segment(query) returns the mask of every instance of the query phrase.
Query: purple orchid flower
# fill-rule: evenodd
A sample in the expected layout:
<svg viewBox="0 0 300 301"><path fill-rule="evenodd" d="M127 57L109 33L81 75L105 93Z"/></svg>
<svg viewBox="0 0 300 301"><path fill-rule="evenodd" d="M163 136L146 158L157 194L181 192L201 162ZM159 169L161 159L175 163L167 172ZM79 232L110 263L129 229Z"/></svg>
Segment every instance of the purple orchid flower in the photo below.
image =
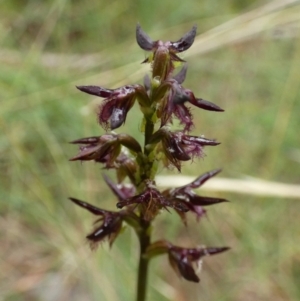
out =
<svg viewBox="0 0 300 301"><path fill-rule="evenodd" d="M126 120L127 114L134 104L136 99L138 98L140 105L144 106L148 104L149 100L147 93L142 85L128 85L115 89L107 89L102 87L96 86L76 86L81 91L93 95L105 98L105 100L100 106L98 116L98 120L101 125L106 129L110 128L112 130L117 128L124 124Z"/></svg>
<svg viewBox="0 0 300 301"><path fill-rule="evenodd" d="M108 238L111 247L116 238L120 232L122 228L122 222L130 217L132 220L137 218L134 213L123 210L124 211L115 212L101 209L90 204L74 198L69 198L72 202L81 207L87 210L95 215L99 215L101 217L95 221L95 229L90 234L86 236L90 243L91 249L95 249L99 243Z"/></svg>
<svg viewBox="0 0 300 301"><path fill-rule="evenodd" d="M185 126L183 130L186 131L190 131L193 126L192 115L189 108L185 107L185 103L189 103L197 107L205 110L219 112L225 111L218 106L208 101L201 98L196 98L194 94L191 90L185 88L181 85L184 81L186 76L187 70L187 65L185 65L177 75L172 78L165 81L156 92L157 98L159 99L161 94L165 92L167 88L169 91L168 96L164 98L164 101L160 104L161 110L161 126L165 125L170 121L173 114L178 118L181 124Z"/></svg>
<svg viewBox="0 0 300 301"><path fill-rule="evenodd" d="M190 211L195 212L198 221L206 212L206 211L203 207L212 205L224 202L229 202L225 199L197 195L192 189L197 189L200 187L208 180L219 173L222 169L217 169L212 171L211 171L204 174L195 179L193 182L177 188L168 189L162 192L165 197L170 199L174 201L182 202L188 207ZM184 213L178 212L185 224L186 220Z"/></svg>
<svg viewBox="0 0 300 301"><path fill-rule="evenodd" d="M150 144L153 143L158 143L162 153L165 155L166 159L165 165L173 164L180 172L181 168L181 161L186 161L194 158L203 156L203 146L215 146L221 144L214 140L208 139L202 137L187 135L180 131L174 132L170 131L164 127L160 129L154 134L150 140Z"/></svg>
<svg viewBox="0 0 300 301"><path fill-rule="evenodd" d="M184 248L176 246L165 240L161 240L153 243L147 248L147 255L149 258L166 253L168 255L170 264L178 276L182 277L187 280L193 282L199 282L200 280L196 273L193 265L198 264L202 257L212 255L218 254L230 249L227 247L212 247Z"/></svg>
<svg viewBox="0 0 300 301"><path fill-rule="evenodd" d="M174 201L164 197L154 184L153 181L147 181L145 190L142 193L129 198L125 200L122 200L117 203L117 208L123 208L124 206L139 205L144 212L144 219L148 221L152 220L158 213L160 209L164 208L168 211L167 206L176 210L185 212L189 209L185 205Z"/></svg>
<svg viewBox="0 0 300 301"><path fill-rule="evenodd" d="M72 161L78 161L76 160L86 161L93 160L97 162L104 163L106 168L116 167L115 163L117 159L121 152L121 146L124 146L136 153L138 153L142 151L140 144L132 137L126 134L103 134L105 135L92 137L78 139L70 143L75 144L80 144L80 150L79 154L69 160Z"/></svg>

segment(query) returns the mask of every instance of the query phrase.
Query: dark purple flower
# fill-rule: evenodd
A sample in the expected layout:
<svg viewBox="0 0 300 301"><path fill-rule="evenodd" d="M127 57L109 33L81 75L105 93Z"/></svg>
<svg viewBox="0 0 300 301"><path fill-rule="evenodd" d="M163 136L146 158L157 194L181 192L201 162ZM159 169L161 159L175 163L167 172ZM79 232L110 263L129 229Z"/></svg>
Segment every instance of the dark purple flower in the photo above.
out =
<svg viewBox="0 0 300 301"><path fill-rule="evenodd" d="M111 246L116 238L120 232L122 228L122 222L125 221L138 219L134 213L125 211L114 212L101 209L90 204L74 198L70 198L70 200L79 206L87 210L95 215L99 215L100 217L95 223L95 227L93 231L88 235L86 237L89 241L92 249L95 249L99 243L105 239L108 239L110 246Z"/></svg>
<svg viewBox="0 0 300 301"><path fill-rule="evenodd" d="M196 98L191 90L183 88L181 84L182 84L185 79L186 74L187 70L187 66L185 65L178 74L171 79L167 79L160 87L156 92L158 98L162 93L166 93L166 90L169 89L168 96L164 98L160 105L161 126L168 124L166 123L171 121L172 113L179 119L180 123L185 126L184 131L190 131L193 125L192 119L192 115L189 108L186 107L185 104L187 102L199 108L206 110L220 112L225 111L218 106L210 102L200 98Z"/></svg>
<svg viewBox="0 0 300 301"><path fill-rule="evenodd" d="M69 160L74 161L78 160L83 161L95 160L97 162L106 163L110 166L112 164L119 154L121 150L121 146L117 138L117 135L113 134L106 134L101 136L84 138L76 140L71 142L73 144L80 144L80 150L79 154Z"/></svg>
<svg viewBox="0 0 300 301"><path fill-rule="evenodd" d="M180 131L172 132L167 129L163 127L153 134L152 138L150 139L150 143L158 143L158 149L165 155L166 159L165 165L168 166L170 163L176 167L180 172L181 166L181 161L186 161L194 158L195 157L203 157L203 147L208 145L215 146L220 144L214 140L207 139L202 137L187 135Z"/></svg>
<svg viewBox="0 0 300 301"><path fill-rule="evenodd" d="M217 247L209 248L189 248L191 249L172 246L169 250L169 261L171 265L177 274L182 277L189 281L195 282L199 282L200 280L196 273L192 264L196 263L196 267L203 256L213 255L229 250L229 247L225 247L215 248Z"/></svg>
<svg viewBox="0 0 300 301"><path fill-rule="evenodd" d="M84 92L89 94L94 95L105 98L104 102L100 105L100 109L98 114L98 118L99 122L105 129L109 128L113 130L119 127L125 123L128 111L131 109L135 102L137 97L141 106L145 106L149 105L149 99L147 93L142 85L128 85L115 89L108 89L96 86L77 86L78 89Z"/></svg>
<svg viewBox="0 0 300 301"><path fill-rule="evenodd" d="M124 206L139 205L143 213L144 219L148 221L152 220L158 213L160 209L169 207L179 211L183 211L184 212L188 210L185 204L181 204L180 202L175 202L164 197L161 193L156 187L153 181L148 180L146 183L146 187L144 191L140 194L136 195L125 200L122 200L117 203L117 208L123 208Z"/></svg>
<svg viewBox="0 0 300 301"><path fill-rule="evenodd" d="M216 175L222 170L218 169L206 173L200 176L192 182L183 186L176 188L168 189L162 192L165 197L174 201L183 202L191 211L195 213L198 219L203 216L206 212L203 206L208 206L224 202L228 202L226 199L220 198L209 197L197 195L193 190L198 188L206 182L207 180ZM185 223L186 221L185 216L182 212L178 212Z"/></svg>
<svg viewBox="0 0 300 301"><path fill-rule="evenodd" d="M108 168L116 167L115 163L117 159L121 152L121 146L124 146L136 153L138 153L142 151L140 144L132 137L126 134L103 134L105 135L79 139L71 142L71 143L76 144L80 144L80 150L79 154L69 160L74 161L78 160L85 161L93 160L97 162L104 163L107 169Z"/></svg>
<svg viewBox="0 0 300 301"><path fill-rule="evenodd" d="M171 243L165 240L161 240L153 243L148 247L147 251L147 255L149 258L166 253L168 254L170 264L177 274L185 279L189 281L195 282L199 282L200 280L196 273L193 265L198 264L202 257L217 254L229 250L229 247L212 247L204 248L206 247L192 248L184 248L172 245Z"/></svg>

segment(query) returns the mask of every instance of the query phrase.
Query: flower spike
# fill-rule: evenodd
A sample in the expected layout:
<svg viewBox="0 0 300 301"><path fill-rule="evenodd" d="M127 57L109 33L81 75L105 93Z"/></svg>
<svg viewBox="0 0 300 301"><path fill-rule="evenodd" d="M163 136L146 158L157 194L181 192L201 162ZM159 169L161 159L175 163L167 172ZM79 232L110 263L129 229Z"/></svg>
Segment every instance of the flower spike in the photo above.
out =
<svg viewBox="0 0 300 301"><path fill-rule="evenodd" d="M193 26L191 30L175 41L152 40L138 23L136 27L136 40L139 47L148 52L148 57L142 62L151 64L151 73L145 76L142 84L129 84L113 89L92 85L77 86L77 89L87 94L103 98L98 107L98 122L106 132L100 136L94 136L78 139L70 143L79 145L79 152L69 161L92 161L102 164L103 169L111 169L103 176L105 182L115 197L118 211L111 211L99 208L83 201L70 197L71 202L97 216L93 230L86 236L92 249L106 239L111 246L120 233L124 224L131 226L137 235L140 245L137 293L137 300L146 301L147 267L150 259L158 255L167 254L171 266L179 276L189 281L196 282L200 281L195 268L204 256L217 254L226 251L229 247L208 247L188 248L177 246L164 239L152 243L152 230L154 218L162 211L175 211L187 226L187 212L194 214L198 220L207 214L205 207L228 201L222 198L198 195L195 190L221 171L215 170L205 173L186 185L161 191L156 185L155 178L161 163L166 168L176 168L180 173L183 162L204 157L204 148L221 144L214 139L208 139L203 136L189 135L194 126L192 111L193 107L216 112L224 111L218 106L201 98L197 98L193 92L183 86L187 73L187 63L178 55L192 46L196 37L197 27ZM124 132L109 132L124 125L129 111L137 102L141 117L139 122L134 115L130 122L139 123L143 137L141 141ZM179 128L175 130L171 127L175 117L179 120ZM116 175L111 178L107 175L112 172ZM174 72L180 65L179 72ZM135 132L130 124L130 131ZM99 193L101 198L102 189Z"/></svg>
<svg viewBox="0 0 300 301"><path fill-rule="evenodd" d="M79 160L84 161L88 161L93 160L97 162L104 163L106 168L116 167L117 160L121 152L121 146L124 146L130 150L135 153L140 153L142 150L140 145L132 136L125 134L106 134L101 136L95 137L91 137L79 139L71 142L73 144L81 144L79 154L69 160L71 161L75 161Z"/></svg>

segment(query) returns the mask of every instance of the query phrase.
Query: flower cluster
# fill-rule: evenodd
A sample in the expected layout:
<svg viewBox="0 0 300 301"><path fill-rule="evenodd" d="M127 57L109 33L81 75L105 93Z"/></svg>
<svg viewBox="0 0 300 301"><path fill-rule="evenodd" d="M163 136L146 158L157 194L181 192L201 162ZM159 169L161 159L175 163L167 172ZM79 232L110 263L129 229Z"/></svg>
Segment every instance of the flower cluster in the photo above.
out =
<svg viewBox="0 0 300 301"><path fill-rule="evenodd" d="M141 247L140 258L140 263L142 267L155 255L168 254L170 264L176 272L187 280L195 282L200 281L194 270L193 263L199 261L203 256L215 254L226 251L228 247L212 248L187 248L175 246L166 240L151 243L151 233L152 221L163 208L168 211L173 210L179 214L182 220L186 224L186 214L190 212L194 213L198 219L206 213L203 207L227 201L224 199L197 195L194 190L198 188L205 182L221 171L215 170L203 174L187 185L162 191L156 186L155 177L159 163L168 168L175 167L180 173L183 162L196 159L204 156L204 147L216 146L220 143L215 140L189 134L194 125L190 106L210 111L219 112L223 111L219 106L201 98L197 98L192 91L182 86L187 74L187 65L177 54L190 48L194 41L196 34L195 26L181 38L175 42L153 41L141 28L138 23L136 30L136 39L139 46L150 54L142 63L151 63L152 71L151 76L145 76L143 85L139 84L128 85L115 89L109 89L98 86L77 86L80 91L105 99L99 104L98 117L99 124L106 130L106 134L75 140L70 143L79 144L79 153L69 160L74 161L93 161L103 165L104 169L113 169L117 172L115 182L104 174L104 180L117 199L116 206L120 211L110 211L99 208L74 198L69 198L72 202L96 215L101 216L96 221L94 230L87 236L93 249L100 242L107 238L111 246L120 232L124 223L134 228L139 238ZM145 142L141 145L135 138L128 134L111 132L122 126L126 121L128 113L135 103L139 105L142 121L142 130ZM174 118L178 119L182 129L177 131L172 130L172 123ZM179 64L183 65L180 71L174 75L175 67ZM142 279L138 291L144 291L140 286L144 286ZM139 275L143 279L143 268Z"/></svg>

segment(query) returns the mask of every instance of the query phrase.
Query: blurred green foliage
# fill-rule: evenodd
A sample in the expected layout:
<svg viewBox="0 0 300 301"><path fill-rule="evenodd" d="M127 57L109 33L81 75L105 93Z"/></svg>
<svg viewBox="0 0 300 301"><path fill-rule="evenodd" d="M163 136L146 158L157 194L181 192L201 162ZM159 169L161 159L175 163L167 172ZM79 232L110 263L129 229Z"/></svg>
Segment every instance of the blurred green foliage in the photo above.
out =
<svg viewBox="0 0 300 301"><path fill-rule="evenodd" d="M110 251L106 245L95 253L90 252L83 238L90 228L93 217L70 204L67 198L73 196L109 209L115 209L114 197L102 183L100 166L93 164L72 163L67 160L78 151L67 142L82 137L101 135L104 131L97 125L95 113L99 100L80 93L75 88L76 84L96 84L111 87L134 82L145 56L135 43L135 26L138 21L153 39L177 39L193 25L197 23L199 35L252 9L261 8L262 2L226 0L222 1L131 1L76 0L38 1L13 0L1 2L0 47L0 121L2 132L0 139L0 213L0 266L0 300L132 300L134 295L137 259L137 242L133 232L127 229ZM300 74L299 23L271 27L250 39L236 43L220 44L216 50L188 57L189 70L185 87L193 89L196 95L212 101L227 110L221 114L194 110L196 127L194 132L223 142L219 147L207 150L205 159L186 165L181 173L195 175L219 167L224 167L223 176L237 178L245 175L295 184L299 183ZM180 245L229 245L233 250L218 257L209 258L204 262L200 286L178 280L169 267L166 258L156 259L151 267L149 300L299 300L300 263L299 258L299 200L268 198L210 192L233 201L209 210L208 217L197 223L191 218L188 228L184 228L175 214L162 213L154 230L155 238L166 237ZM140 121L135 117L139 110L135 108L129 114L125 127L120 129L139 136ZM282 7L283 16L288 19L291 12ZM294 2L294 10L299 10L300 4Z"/></svg>

